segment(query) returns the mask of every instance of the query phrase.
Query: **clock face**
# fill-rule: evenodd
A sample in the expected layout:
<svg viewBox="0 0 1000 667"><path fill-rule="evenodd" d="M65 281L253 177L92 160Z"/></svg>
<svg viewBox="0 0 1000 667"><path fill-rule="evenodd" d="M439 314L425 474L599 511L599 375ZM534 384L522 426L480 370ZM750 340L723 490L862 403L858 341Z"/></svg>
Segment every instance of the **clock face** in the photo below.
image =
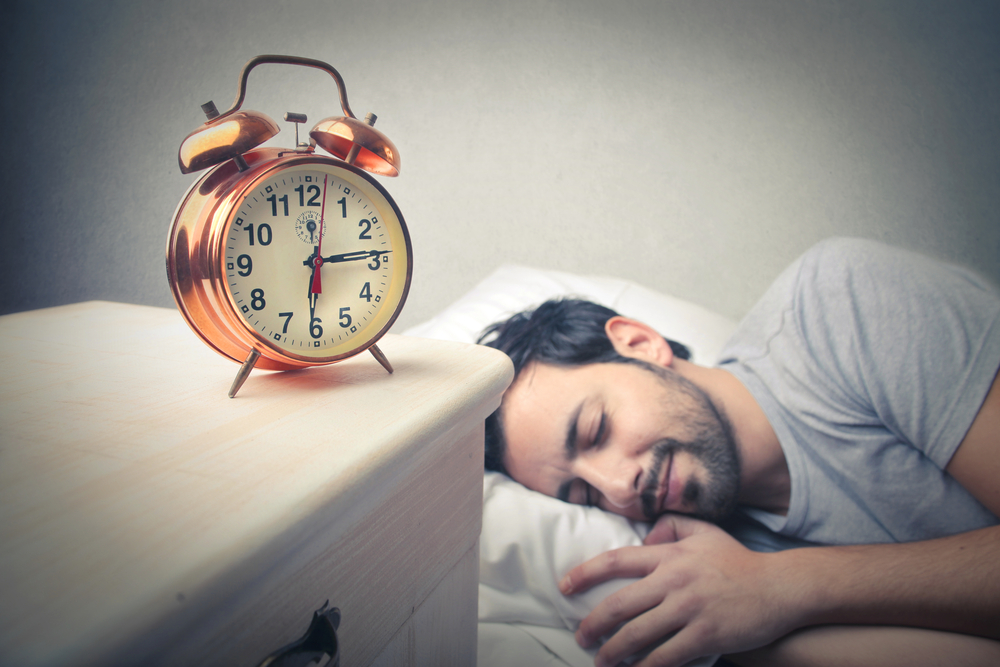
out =
<svg viewBox="0 0 1000 667"><path fill-rule="evenodd" d="M324 363L348 356L368 347L392 324L405 299L409 284L411 253L408 235L399 211L379 186L360 172L321 158L309 161L264 171L241 193L222 228L222 271L231 305L251 334L267 347L289 357L310 363Z"/></svg>

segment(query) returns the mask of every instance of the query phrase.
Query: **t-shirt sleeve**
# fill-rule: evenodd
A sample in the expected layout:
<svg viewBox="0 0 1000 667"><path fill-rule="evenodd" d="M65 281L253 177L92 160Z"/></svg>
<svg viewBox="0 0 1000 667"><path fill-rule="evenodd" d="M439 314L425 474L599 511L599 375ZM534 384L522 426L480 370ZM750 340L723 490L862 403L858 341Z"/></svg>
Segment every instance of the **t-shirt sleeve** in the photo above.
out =
<svg viewBox="0 0 1000 667"><path fill-rule="evenodd" d="M838 398L856 421L858 414L871 416L873 427L880 424L925 453L940 467L945 468L978 412L1000 364L1000 299L994 287L972 272L874 242L851 239L835 239L816 246L801 259L794 280L792 307L787 325L797 329L820 374L834 380ZM866 428L864 418L855 422L856 428Z"/></svg>

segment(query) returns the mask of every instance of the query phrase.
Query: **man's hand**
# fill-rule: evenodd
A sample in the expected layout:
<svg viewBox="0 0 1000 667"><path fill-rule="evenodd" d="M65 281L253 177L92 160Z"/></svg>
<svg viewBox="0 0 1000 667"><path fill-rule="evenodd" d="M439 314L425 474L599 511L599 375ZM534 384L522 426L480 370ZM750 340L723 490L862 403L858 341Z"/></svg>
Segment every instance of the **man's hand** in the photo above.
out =
<svg viewBox="0 0 1000 667"><path fill-rule="evenodd" d="M769 554L749 551L718 527L679 515L664 515L641 546L610 551L571 570L559 585L564 594L578 593L608 579L623 577L642 578L603 600L579 626L576 640L586 648L624 623L598 652L597 666L613 665L662 641L638 666L655 667L681 665L700 656L744 651L764 645L800 627L835 624L871 624L930 628L1000 639L1000 525L929 541L897 544L797 548Z"/></svg>
<svg viewBox="0 0 1000 667"><path fill-rule="evenodd" d="M563 594L579 593L612 578L643 577L604 600L582 622L575 636L582 647L589 647L620 624L625 623L598 651L596 666L615 665L671 636L637 665L644 667L679 666L701 656L748 650L762 646L795 629L799 602L771 555L749 551L717 526L678 515L663 515L640 547L627 547L603 554L571 570L559 584Z"/></svg>

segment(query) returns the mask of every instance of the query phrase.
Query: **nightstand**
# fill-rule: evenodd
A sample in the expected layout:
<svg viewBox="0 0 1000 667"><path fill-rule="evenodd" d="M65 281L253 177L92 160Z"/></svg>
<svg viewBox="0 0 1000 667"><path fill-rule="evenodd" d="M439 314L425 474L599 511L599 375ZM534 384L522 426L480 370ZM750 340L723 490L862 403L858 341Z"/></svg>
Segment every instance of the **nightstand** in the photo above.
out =
<svg viewBox="0 0 1000 667"><path fill-rule="evenodd" d="M390 335L378 343L396 370L390 376L367 353L332 366L282 373L254 372L234 400L226 394L238 367L202 345L175 310L98 302L0 316L0 663L21 665L218 664L255 667L272 651L299 638L325 601L342 612L338 635L341 665L475 665L476 653L479 531L481 526L483 419L496 408L513 372L508 358L489 348Z"/></svg>

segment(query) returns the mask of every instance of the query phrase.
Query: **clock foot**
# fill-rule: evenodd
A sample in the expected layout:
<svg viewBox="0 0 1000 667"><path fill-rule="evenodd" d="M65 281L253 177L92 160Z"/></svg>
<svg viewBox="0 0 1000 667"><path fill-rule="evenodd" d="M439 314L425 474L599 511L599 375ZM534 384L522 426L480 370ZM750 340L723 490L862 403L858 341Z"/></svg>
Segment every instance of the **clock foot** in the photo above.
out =
<svg viewBox="0 0 1000 667"><path fill-rule="evenodd" d="M377 345L373 344L368 349L375 358L385 369L388 373L393 374L393 368L388 360L378 347Z"/></svg>
<svg viewBox="0 0 1000 667"><path fill-rule="evenodd" d="M245 382L259 357L260 353L255 350L251 350L247 358L242 365L236 376L228 394L229 398L234 398L236 394Z"/></svg>

